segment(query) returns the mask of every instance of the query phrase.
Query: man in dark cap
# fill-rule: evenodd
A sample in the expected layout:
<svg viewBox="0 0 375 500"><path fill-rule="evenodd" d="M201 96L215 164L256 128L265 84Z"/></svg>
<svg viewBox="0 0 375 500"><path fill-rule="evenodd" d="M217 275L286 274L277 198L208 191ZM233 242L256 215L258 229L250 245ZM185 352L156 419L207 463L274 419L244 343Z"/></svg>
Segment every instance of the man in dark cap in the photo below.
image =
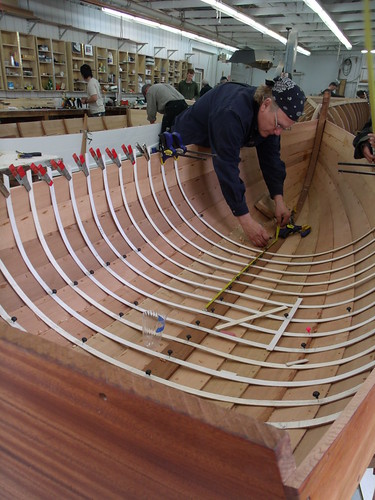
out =
<svg viewBox="0 0 375 500"><path fill-rule="evenodd" d="M261 170L271 196L275 202L275 215L280 226L284 226L288 223L291 214L283 199L283 185L286 174L284 162L280 158L280 134L291 127L303 113L305 98L303 91L289 78L283 77L257 88L230 82L219 86L207 93L204 99L199 100L177 117L173 129L181 134L184 144L194 144L210 147L214 154L213 163L224 197L232 212L238 219L246 235L255 246L263 247L268 243L269 237L267 231L250 216L245 197L245 186L240 177L239 165L240 161L240 149L245 146L256 147Z"/></svg>
<svg viewBox="0 0 375 500"><path fill-rule="evenodd" d="M176 116L188 107L183 95L182 95L172 86L168 84L160 83L155 85L145 84L141 89L147 104L147 118L151 124L155 123L157 111L158 112L163 115L161 132L168 130L172 127Z"/></svg>

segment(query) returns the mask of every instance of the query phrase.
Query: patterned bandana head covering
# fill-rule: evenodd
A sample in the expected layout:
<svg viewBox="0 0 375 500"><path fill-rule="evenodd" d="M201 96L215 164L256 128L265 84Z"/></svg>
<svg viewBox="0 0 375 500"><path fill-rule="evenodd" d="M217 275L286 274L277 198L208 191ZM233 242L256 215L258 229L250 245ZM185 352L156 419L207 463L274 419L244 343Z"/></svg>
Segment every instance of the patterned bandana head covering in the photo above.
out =
<svg viewBox="0 0 375 500"><path fill-rule="evenodd" d="M294 121L297 121L300 116L302 116L304 108L304 104L306 99L304 92L288 77L275 79L272 90L272 94L277 104L280 108L288 117Z"/></svg>

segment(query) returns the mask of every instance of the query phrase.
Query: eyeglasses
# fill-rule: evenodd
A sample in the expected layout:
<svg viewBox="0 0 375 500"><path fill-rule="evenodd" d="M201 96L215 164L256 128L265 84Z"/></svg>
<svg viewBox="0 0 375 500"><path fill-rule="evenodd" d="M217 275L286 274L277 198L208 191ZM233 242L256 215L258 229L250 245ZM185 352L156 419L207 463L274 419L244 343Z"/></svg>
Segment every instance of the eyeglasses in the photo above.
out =
<svg viewBox="0 0 375 500"><path fill-rule="evenodd" d="M285 127L282 125L278 123L277 115L277 111L276 110L274 114L275 116L275 125L274 129L280 129L284 131L290 131L291 129L291 127Z"/></svg>

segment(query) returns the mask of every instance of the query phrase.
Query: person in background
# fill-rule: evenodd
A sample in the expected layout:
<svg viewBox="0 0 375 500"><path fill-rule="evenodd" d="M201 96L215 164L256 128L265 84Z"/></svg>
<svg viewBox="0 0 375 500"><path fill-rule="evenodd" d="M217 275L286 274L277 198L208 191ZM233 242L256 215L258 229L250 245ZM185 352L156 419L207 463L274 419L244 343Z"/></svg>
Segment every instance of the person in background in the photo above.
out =
<svg viewBox="0 0 375 500"><path fill-rule="evenodd" d="M219 83L216 84L215 88L222 84L227 83L229 81L227 77L226 76L222 76L220 79Z"/></svg>
<svg viewBox="0 0 375 500"><path fill-rule="evenodd" d="M321 94L322 94L323 96L324 92L329 91L331 95L331 97L345 97L338 94L337 95L337 91L338 87L336 82L331 82L328 87L324 90L323 90Z"/></svg>
<svg viewBox="0 0 375 500"><path fill-rule="evenodd" d="M367 99L367 93L363 90L359 90L358 92L357 90L356 96L359 98L363 99Z"/></svg>
<svg viewBox="0 0 375 500"><path fill-rule="evenodd" d="M89 112L91 116L101 116L105 115L105 110L104 101L101 94L100 84L93 76L91 68L88 64L83 64L80 68L81 75L87 84L87 92L88 96L80 98L83 104L88 104L89 108Z"/></svg>
<svg viewBox="0 0 375 500"><path fill-rule="evenodd" d="M201 97L210 90L212 90L212 87L211 87L206 79L203 79L202 82L202 87L200 93L200 97Z"/></svg>
<svg viewBox="0 0 375 500"><path fill-rule="evenodd" d="M163 115L161 132L168 131L170 130L174 122L176 116L188 107L183 95L178 92L173 86L163 83L159 83L153 85L149 84L143 85L142 92L147 104L147 118L151 124L155 123L157 111Z"/></svg>
<svg viewBox="0 0 375 500"><path fill-rule="evenodd" d="M199 98L199 92L198 85L193 79L195 73L194 69L190 68L187 71L187 75L185 80L180 81L178 87L178 91L182 94L185 99L191 100L195 99L195 100Z"/></svg>
<svg viewBox="0 0 375 500"><path fill-rule="evenodd" d="M278 224L283 227L289 222L291 211L286 207L283 197L283 187L286 174L284 162L280 159L280 134L291 127L303 113L305 98L303 91L290 78L280 78L258 88L231 82L216 87L177 117L175 122L174 131L179 132L185 145L194 144L210 147L213 154L213 164L223 195L233 214L237 218L249 240L257 247L264 247L268 243L269 235L265 228L251 217L245 198L245 186L239 174L240 152L242 147L256 147L261 170L271 196L275 203L275 214Z"/></svg>
<svg viewBox="0 0 375 500"><path fill-rule="evenodd" d="M374 153L375 149L375 135L372 131L372 120L366 123L363 129L358 133L353 141L354 151L354 158L357 159L364 158L370 163L375 163L375 157Z"/></svg>

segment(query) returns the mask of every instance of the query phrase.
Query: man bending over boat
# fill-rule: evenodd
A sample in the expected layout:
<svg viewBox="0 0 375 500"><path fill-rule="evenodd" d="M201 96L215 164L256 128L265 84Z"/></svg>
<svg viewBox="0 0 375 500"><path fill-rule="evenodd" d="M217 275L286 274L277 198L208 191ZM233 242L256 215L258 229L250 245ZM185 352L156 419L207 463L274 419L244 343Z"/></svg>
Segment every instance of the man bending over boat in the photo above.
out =
<svg viewBox="0 0 375 500"><path fill-rule="evenodd" d="M204 95L192 106L176 118L174 130L180 133L184 144L194 144L210 147L214 156L213 163L225 200L240 223L249 240L257 247L263 247L268 243L269 235L265 228L251 217L245 198L245 186L240 177L239 165L240 161L240 148L245 147L256 147L261 170L271 196L275 202L275 214L278 224L282 227L288 223L291 214L283 199L283 186L286 175L284 162L280 159L280 135L283 130L288 130L303 113L305 98L303 91L289 78L285 77L272 81L268 81L258 88L231 82L219 86Z"/></svg>
<svg viewBox="0 0 375 500"><path fill-rule="evenodd" d="M375 149L375 135L372 131L372 124L371 120L367 122L361 132L359 132L353 141L353 146L355 147L354 154L355 159L365 158L369 163L375 163L375 157L374 153Z"/></svg>

